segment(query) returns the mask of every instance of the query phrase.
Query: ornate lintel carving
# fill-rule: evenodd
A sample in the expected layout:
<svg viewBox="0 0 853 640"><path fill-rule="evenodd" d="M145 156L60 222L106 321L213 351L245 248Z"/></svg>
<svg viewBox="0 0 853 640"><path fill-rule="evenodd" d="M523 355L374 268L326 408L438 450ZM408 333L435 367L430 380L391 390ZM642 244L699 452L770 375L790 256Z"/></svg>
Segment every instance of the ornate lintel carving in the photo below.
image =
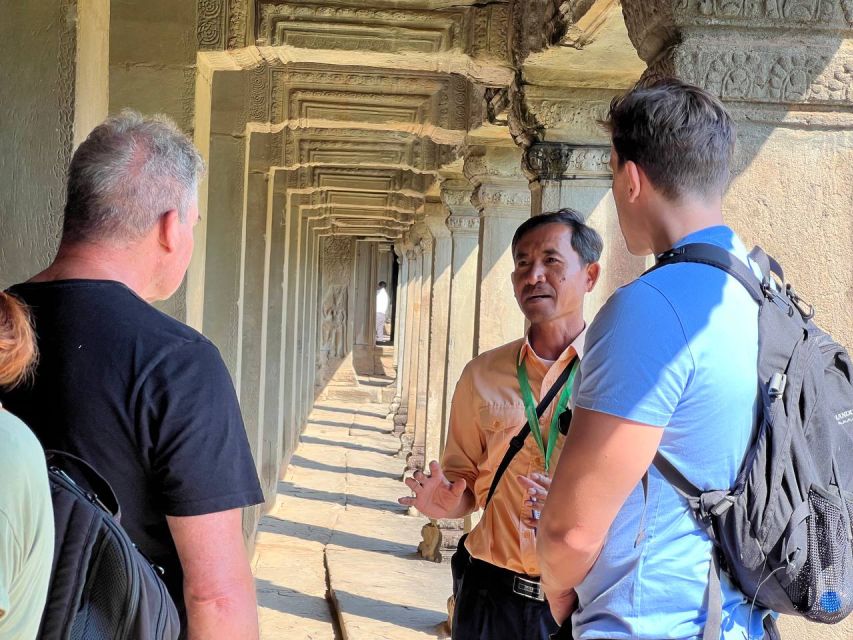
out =
<svg viewBox="0 0 853 640"><path fill-rule="evenodd" d="M534 143L526 152L524 159L526 168L533 179L546 180L559 180L571 177L608 178L611 174L609 164L611 152L609 147L601 146L579 146L566 143L550 142Z"/></svg>

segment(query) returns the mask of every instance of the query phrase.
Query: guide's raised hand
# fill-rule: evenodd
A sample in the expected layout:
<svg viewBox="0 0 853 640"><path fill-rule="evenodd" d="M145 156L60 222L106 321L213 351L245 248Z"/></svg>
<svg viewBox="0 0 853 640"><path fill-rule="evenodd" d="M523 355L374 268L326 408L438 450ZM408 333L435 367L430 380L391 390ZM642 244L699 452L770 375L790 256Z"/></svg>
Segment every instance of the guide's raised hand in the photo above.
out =
<svg viewBox="0 0 853 640"><path fill-rule="evenodd" d="M405 479L405 483L413 492L413 496L402 497L397 500L402 505L415 507L419 512L431 518L441 518L452 517L459 508L467 486L465 479L459 479L453 482L447 479L437 461L433 460L429 465L429 475L420 470L415 471L412 477Z"/></svg>

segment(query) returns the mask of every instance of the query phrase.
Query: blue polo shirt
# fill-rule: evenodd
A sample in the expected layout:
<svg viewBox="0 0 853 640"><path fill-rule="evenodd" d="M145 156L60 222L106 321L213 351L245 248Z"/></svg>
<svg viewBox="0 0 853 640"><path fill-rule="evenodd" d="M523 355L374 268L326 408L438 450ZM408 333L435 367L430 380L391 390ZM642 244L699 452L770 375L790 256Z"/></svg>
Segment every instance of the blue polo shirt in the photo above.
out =
<svg viewBox="0 0 853 640"><path fill-rule="evenodd" d="M696 486L706 490L732 487L750 441L757 407L757 306L740 283L716 268L698 264L675 264L643 276L615 292L589 327L585 355L576 384L575 405L664 429L659 451ZM705 598L712 545L690 512L687 504L652 466L649 472L648 502L638 484L614 520L601 555L578 589L579 607L573 618L575 639L679 639L700 638L706 617ZM722 639L761 639L764 610L754 609L724 574ZM731 229L719 225L693 233L675 245L701 241L723 247L748 264L747 251Z"/></svg>

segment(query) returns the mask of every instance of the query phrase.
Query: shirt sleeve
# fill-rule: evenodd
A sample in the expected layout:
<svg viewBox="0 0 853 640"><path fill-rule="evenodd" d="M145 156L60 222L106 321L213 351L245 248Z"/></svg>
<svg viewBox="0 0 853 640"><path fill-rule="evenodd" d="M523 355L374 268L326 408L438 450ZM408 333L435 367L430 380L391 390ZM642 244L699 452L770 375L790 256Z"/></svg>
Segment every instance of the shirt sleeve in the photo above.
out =
<svg viewBox="0 0 853 640"><path fill-rule="evenodd" d="M637 281L615 293L601 310L588 331L586 348L576 389L575 406L612 415L652 426L665 427L669 422L692 376L694 368L693 361L681 322L671 304L659 290L644 281Z"/></svg>
<svg viewBox="0 0 853 640"><path fill-rule="evenodd" d="M474 395L470 370L465 367L454 392L451 404L447 439L441 463L442 470L451 481L464 478L469 489L473 491L475 482L479 473L479 464L485 456L485 443L479 423L478 407Z"/></svg>
<svg viewBox="0 0 853 640"><path fill-rule="evenodd" d="M260 503L263 497L235 391L231 379L216 347L205 341L188 342L166 354L145 380L142 396L150 434L151 448L149 462L154 484L153 489L165 513L174 516L202 515Z"/></svg>

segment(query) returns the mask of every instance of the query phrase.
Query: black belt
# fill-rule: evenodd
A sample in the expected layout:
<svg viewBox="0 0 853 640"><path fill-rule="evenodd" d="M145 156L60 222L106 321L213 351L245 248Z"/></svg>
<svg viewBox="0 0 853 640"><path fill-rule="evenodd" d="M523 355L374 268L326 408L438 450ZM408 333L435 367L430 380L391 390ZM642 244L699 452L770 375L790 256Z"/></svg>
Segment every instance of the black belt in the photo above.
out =
<svg viewBox="0 0 853 640"><path fill-rule="evenodd" d="M466 570L466 578L471 574L476 574L479 581L486 583L491 587L495 586L527 599L544 602L545 596L540 583L540 578L514 572L480 560L472 557L470 565Z"/></svg>

